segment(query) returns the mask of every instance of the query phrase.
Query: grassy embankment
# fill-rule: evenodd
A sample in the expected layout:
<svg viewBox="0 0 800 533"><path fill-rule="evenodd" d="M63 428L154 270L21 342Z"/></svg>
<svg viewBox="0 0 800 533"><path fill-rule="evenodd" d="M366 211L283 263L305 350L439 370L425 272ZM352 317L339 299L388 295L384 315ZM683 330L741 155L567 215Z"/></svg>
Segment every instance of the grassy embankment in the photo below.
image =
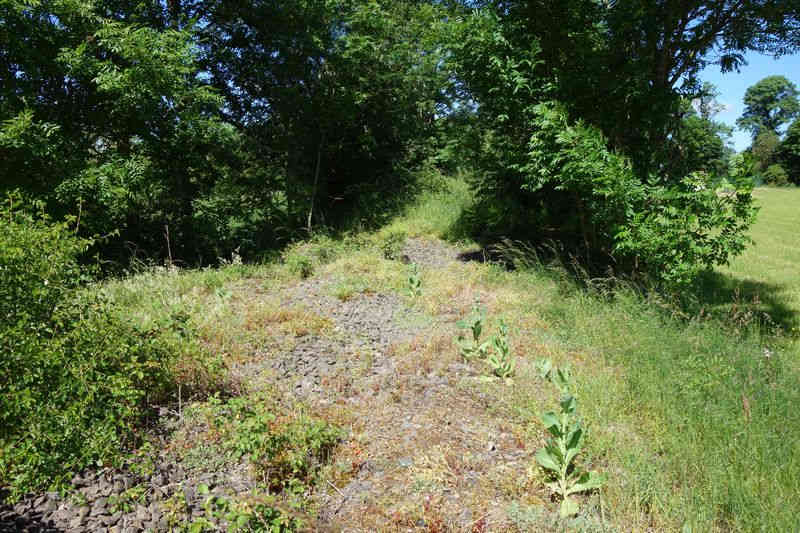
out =
<svg viewBox="0 0 800 533"><path fill-rule="evenodd" d="M792 330L800 313L800 281L794 266L800 258L795 229L800 222L800 191L759 189L756 194L764 209L752 233L757 244L713 278L699 299L700 316L687 316L660 298L622 289L611 295L579 287L559 269L540 264L510 272L491 264L467 263L423 273L422 295L409 304L434 319L447 307L466 311L475 295L481 295L489 310L489 329L502 317L509 324L518 371L512 383L485 380L457 384L490 399L487 416L505 417L502 422L512 434L525 436L531 449L541 447L544 431L536 415L553 407L556 397L543 387L532 364L542 356L573 367L581 411L588 428L587 448L579 462L609 475L602 492L583 501L593 514L591 523L608 530L789 531L796 527L800 498L800 394L797 362L800 349ZM297 279L287 266L239 267L181 275L143 275L108 287L142 321L179 307L194 317L204 342L221 357L243 358L279 333L322 334L324 329L315 316L289 310L281 314L267 292ZM358 292L403 290L405 266L380 259L375 244L396 231L419 237L448 237L462 209L469 205L470 196L463 182L452 180L450 191L426 194L417 205L376 234L358 236L345 243L326 241L315 250L327 250L314 273L340 276L340 284ZM514 473L497 491L503 495L509 523L524 531L544 527L543 510L556 508L548 502L542 472L531 463L530 469ZM322 411L317 413L350 430L334 457L333 464L347 463L358 439L358 409ZM456 348L443 340L451 333L442 330L424 357L457 360ZM761 311L766 311L783 332L764 327ZM414 362L446 374L447 366L426 360ZM341 473L333 467L322 474L340 484ZM395 357L413 358L412 348L398 347ZM373 399L365 415L381 410Z"/></svg>

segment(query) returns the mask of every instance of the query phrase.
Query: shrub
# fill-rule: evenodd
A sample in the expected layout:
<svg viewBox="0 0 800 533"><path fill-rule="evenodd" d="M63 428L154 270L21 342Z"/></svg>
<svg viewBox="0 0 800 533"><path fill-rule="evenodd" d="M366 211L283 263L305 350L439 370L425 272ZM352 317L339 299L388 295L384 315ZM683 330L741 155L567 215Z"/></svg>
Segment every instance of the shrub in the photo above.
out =
<svg viewBox="0 0 800 533"><path fill-rule="evenodd" d="M778 164L772 164L763 172L762 177L764 184L778 186L785 186L789 184L789 176L782 166Z"/></svg>
<svg viewBox="0 0 800 533"><path fill-rule="evenodd" d="M509 140L490 131L484 139L485 155L503 172L485 172L477 183L480 215L491 225L496 226L495 233L515 235L523 239L556 240L567 250L591 261L590 268L611 265L622 273L644 274L667 284L686 283L705 268L728 262L729 257L742 251L747 240L745 233L755 214L750 193L752 181L734 176L724 191L706 173L697 172L677 181L666 181L655 176L639 177L628 158L609 149L607 139L597 128L579 121L571 121L564 106L556 102L546 102L531 107L527 146L514 147Z"/></svg>
<svg viewBox="0 0 800 533"><path fill-rule="evenodd" d="M10 486L12 497L49 486L56 487L76 472L91 464L112 463L135 438L135 429L148 412L148 405L163 398L170 390L170 351L160 339L158 329L141 330L122 319L112 304L97 294L80 289L90 277L77 261L89 242L76 238L65 223L54 223L20 208L18 198L11 198L0 212L2 228L0 232L0 428L0 486Z"/></svg>

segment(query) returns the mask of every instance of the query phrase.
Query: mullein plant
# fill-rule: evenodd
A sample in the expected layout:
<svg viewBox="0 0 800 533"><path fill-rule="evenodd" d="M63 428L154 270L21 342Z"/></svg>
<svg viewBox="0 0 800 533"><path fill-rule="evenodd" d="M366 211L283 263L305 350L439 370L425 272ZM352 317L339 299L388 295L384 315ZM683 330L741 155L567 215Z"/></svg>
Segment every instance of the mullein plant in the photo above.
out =
<svg viewBox="0 0 800 533"><path fill-rule="evenodd" d="M548 380L558 388L562 395L559 404L561 410L557 413L552 411L541 415L541 419L551 436L545 447L536 452L536 460L554 479L546 485L562 498L559 515L564 518L577 514L579 510L577 502L571 496L577 493L594 490L602 486L606 477L595 472L582 471L572 463L581 450L584 438L584 431L577 415L577 401L570 391L570 373L568 368L555 368L550 361L545 359L536 365L541 377Z"/></svg>
<svg viewBox="0 0 800 533"><path fill-rule="evenodd" d="M491 342L494 349L493 353L488 358L488 362L491 367L494 374L501 378L507 378L513 376L515 365L508 340L508 327L502 319L498 328L498 334L493 337Z"/></svg>
<svg viewBox="0 0 800 533"><path fill-rule="evenodd" d="M410 294L413 298L420 297L422 290L422 282L420 273L418 267L415 262L410 265L410 272L408 278L408 289Z"/></svg>
<svg viewBox="0 0 800 533"><path fill-rule="evenodd" d="M486 314L485 308L481 308L479 302L476 300L472 307L472 311L469 317L456 323L456 325L463 330L470 330L471 334L471 338L463 334L456 337L455 342L460 349L460 353L464 359L468 361L476 358L483 358L487 355L490 343L489 341L480 344L480 339Z"/></svg>

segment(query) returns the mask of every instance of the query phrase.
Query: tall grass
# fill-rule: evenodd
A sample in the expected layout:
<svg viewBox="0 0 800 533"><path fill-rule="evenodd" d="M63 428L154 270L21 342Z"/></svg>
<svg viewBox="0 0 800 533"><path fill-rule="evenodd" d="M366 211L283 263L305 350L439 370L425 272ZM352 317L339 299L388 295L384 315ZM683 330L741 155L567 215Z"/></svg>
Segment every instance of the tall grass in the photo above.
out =
<svg viewBox="0 0 800 533"><path fill-rule="evenodd" d="M611 478L606 497L616 523L637 524L631 528L681 529L695 531L792 531L797 529L800 500L800 396L797 343L774 329L763 327L762 313L771 313L777 323L791 324L800 310L800 280L794 265L800 264L800 248L791 232L800 222L800 191L761 189L756 193L763 207L759 223L752 232L757 244L729 267L717 273L716 285L692 296L697 304L698 316L687 315L658 296L623 287L610 294L595 292L542 265L508 273L488 272L486 279L497 288L512 289L519 298L504 307L507 313L538 316L546 326L526 333L539 337L538 342L555 347L578 367L587 419L594 435L589 440L593 454L604 462ZM427 228L442 237L449 234L442 213L455 223L457 217L447 208L460 202L440 196L427 198L401 222L406 227ZM748 298L757 305L748 313L741 312L740 303ZM780 287L759 298L758 289L774 285ZM721 312L706 313L712 306Z"/></svg>

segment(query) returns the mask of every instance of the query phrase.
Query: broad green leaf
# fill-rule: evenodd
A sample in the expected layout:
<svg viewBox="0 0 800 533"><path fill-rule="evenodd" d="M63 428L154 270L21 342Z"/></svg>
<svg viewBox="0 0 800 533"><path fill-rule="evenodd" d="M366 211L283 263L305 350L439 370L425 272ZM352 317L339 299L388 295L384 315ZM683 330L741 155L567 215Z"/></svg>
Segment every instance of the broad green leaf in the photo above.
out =
<svg viewBox="0 0 800 533"><path fill-rule="evenodd" d="M553 366L552 361L546 358L544 358L539 360L536 364L536 368L540 377L543 379L547 378L551 371Z"/></svg>
<svg viewBox="0 0 800 533"><path fill-rule="evenodd" d="M560 472L560 467L556 459L548 450L543 448L536 453L535 457L537 461L543 468L556 472Z"/></svg>
<svg viewBox="0 0 800 533"><path fill-rule="evenodd" d="M606 479L604 475L593 472L584 472L577 481L567 491L567 495L596 489L600 487L604 484Z"/></svg>
<svg viewBox="0 0 800 533"><path fill-rule="evenodd" d="M576 409L576 400L571 394L567 394L561 399L560 404L563 411L570 414L574 413Z"/></svg>
<svg viewBox="0 0 800 533"><path fill-rule="evenodd" d="M562 435L560 422L556 414L552 412L548 412L540 416L541 420L550 433L559 439Z"/></svg>
<svg viewBox="0 0 800 533"><path fill-rule="evenodd" d="M580 451L581 445L582 430L578 428L570 434L567 444L567 451L565 460L568 465Z"/></svg>

